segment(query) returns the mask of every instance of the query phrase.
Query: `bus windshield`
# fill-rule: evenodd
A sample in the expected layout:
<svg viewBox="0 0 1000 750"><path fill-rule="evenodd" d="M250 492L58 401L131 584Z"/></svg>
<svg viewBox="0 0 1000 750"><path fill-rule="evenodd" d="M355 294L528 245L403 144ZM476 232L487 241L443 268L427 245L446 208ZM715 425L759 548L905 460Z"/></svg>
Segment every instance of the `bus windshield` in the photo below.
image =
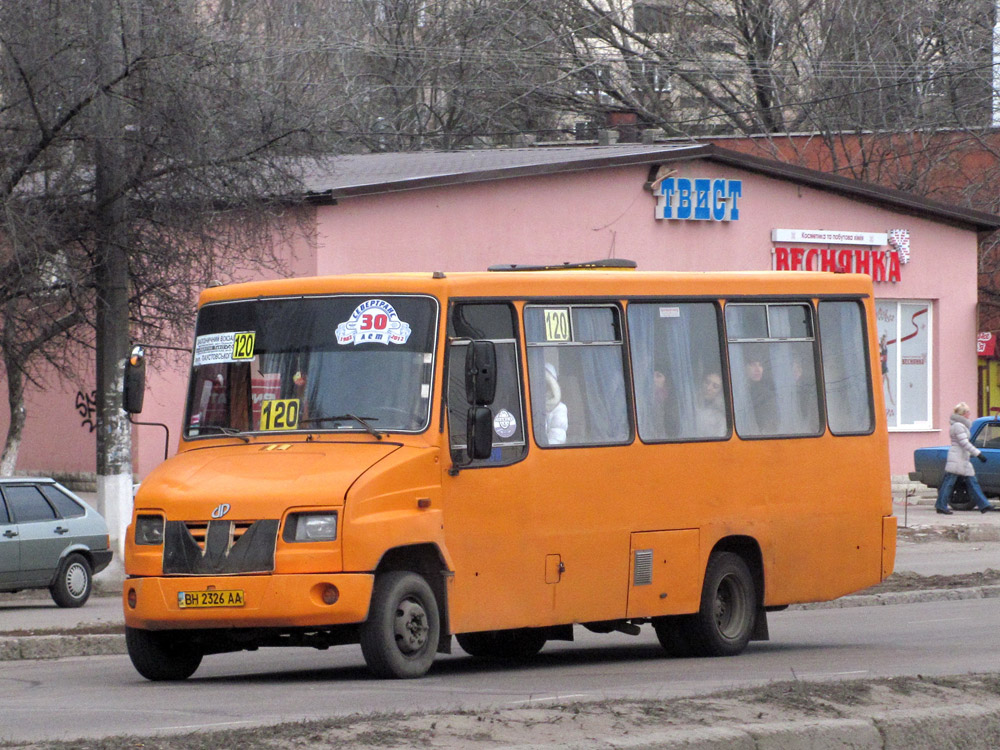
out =
<svg viewBox="0 0 1000 750"><path fill-rule="evenodd" d="M292 431L366 431L380 436L384 431L421 432L429 424L438 306L433 298L417 296L349 296L283 298L213 303L203 306L197 320L192 372L185 423L185 438L212 437L249 432Z"/></svg>

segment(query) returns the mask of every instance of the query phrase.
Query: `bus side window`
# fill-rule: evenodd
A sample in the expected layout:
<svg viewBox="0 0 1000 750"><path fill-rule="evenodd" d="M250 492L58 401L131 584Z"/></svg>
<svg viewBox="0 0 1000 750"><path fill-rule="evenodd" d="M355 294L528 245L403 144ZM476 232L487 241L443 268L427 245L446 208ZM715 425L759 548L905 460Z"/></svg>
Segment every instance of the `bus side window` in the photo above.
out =
<svg viewBox="0 0 1000 750"><path fill-rule="evenodd" d="M720 331L717 305L710 302L688 303L658 302L654 303L631 303L628 308L629 335L639 435L646 442L670 440L719 439L729 437L730 430L723 376Z"/></svg>
<svg viewBox="0 0 1000 750"><path fill-rule="evenodd" d="M509 304L457 302L452 307L448 323L448 334L451 341L448 354L447 395L449 439L452 458L457 466L497 466L513 463L521 459L525 452L524 414L514 310ZM464 369L470 340L488 340L494 343L497 368L496 394L490 407L493 427L493 451L489 459L469 462L466 443L467 417L470 406L466 398Z"/></svg>
<svg viewBox="0 0 1000 750"><path fill-rule="evenodd" d="M632 440L624 375L622 327L618 308L608 305L528 305L524 312L533 431L538 446L626 444Z"/></svg>
<svg viewBox="0 0 1000 750"><path fill-rule="evenodd" d="M803 303L730 303L725 308L733 393L736 431L742 437L767 437L819 435L822 430L814 329L811 305Z"/></svg>
<svg viewBox="0 0 1000 750"><path fill-rule="evenodd" d="M870 369L866 346L864 313L860 303L853 301L821 301L819 305L820 330L823 353L823 368L830 430L834 434L869 434L874 427L874 420Z"/></svg>

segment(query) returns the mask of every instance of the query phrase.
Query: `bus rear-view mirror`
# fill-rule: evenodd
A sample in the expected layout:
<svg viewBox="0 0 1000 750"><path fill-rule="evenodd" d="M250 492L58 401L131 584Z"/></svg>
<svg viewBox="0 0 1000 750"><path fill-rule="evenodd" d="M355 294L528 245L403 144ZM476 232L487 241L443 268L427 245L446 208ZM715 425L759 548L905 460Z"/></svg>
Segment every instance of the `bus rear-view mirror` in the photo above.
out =
<svg viewBox="0 0 1000 750"><path fill-rule="evenodd" d="M467 450L470 460L479 460L488 459L492 452L492 414L490 409L484 406L475 406L469 409L467 420Z"/></svg>
<svg viewBox="0 0 1000 750"><path fill-rule="evenodd" d="M123 409L130 414L137 414L142 412L145 389L145 360L144 351L141 346L134 346L125 367L123 389Z"/></svg>
<svg viewBox="0 0 1000 750"><path fill-rule="evenodd" d="M497 372L496 356L494 344L490 341L473 340L467 350L465 371L466 381L466 392L469 403L475 406L487 406L493 402L495 396Z"/></svg>

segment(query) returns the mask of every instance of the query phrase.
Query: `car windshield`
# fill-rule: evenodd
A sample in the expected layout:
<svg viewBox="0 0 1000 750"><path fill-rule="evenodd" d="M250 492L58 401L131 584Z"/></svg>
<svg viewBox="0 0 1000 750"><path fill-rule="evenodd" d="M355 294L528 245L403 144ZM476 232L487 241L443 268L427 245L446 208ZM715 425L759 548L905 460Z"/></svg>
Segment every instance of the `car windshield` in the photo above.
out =
<svg viewBox="0 0 1000 750"><path fill-rule="evenodd" d="M437 301L429 297L388 295L279 298L207 304L199 312L185 426L185 437L211 437L273 431L366 431L378 436L387 431L420 432L428 425L437 321Z"/></svg>

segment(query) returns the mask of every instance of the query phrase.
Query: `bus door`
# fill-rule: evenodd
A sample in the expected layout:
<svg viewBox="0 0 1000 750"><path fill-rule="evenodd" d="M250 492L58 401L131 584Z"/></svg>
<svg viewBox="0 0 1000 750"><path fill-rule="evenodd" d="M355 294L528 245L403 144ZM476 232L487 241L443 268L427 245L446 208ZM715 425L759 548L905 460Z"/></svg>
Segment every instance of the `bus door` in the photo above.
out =
<svg viewBox="0 0 1000 750"><path fill-rule="evenodd" d="M546 587L541 566L529 543L532 494L528 490L532 482L524 462L527 451L524 396L515 309L507 303L455 302L450 308L448 324L447 397L449 438L452 466L449 477L444 478L446 500L445 539L455 568L449 591L450 623L456 633L504 629L544 623L534 620L540 611L547 614ZM467 418L472 405L467 398L465 376L466 358L473 340L493 342L496 361L496 393L488 407L492 417L492 451L487 459L470 460L467 442Z"/></svg>
<svg viewBox="0 0 1000 750"><path fill-rule="evenodd" d="M523 309L533 446L524 462L529 480L521 490L532 497L530 511L534 565L544 567L554 622L588 622L621 618L626 614L631 532L635 529L635 499L628 490L634 479L635 455L625 375L622 316L617 303L530 303Z"/></svg>

